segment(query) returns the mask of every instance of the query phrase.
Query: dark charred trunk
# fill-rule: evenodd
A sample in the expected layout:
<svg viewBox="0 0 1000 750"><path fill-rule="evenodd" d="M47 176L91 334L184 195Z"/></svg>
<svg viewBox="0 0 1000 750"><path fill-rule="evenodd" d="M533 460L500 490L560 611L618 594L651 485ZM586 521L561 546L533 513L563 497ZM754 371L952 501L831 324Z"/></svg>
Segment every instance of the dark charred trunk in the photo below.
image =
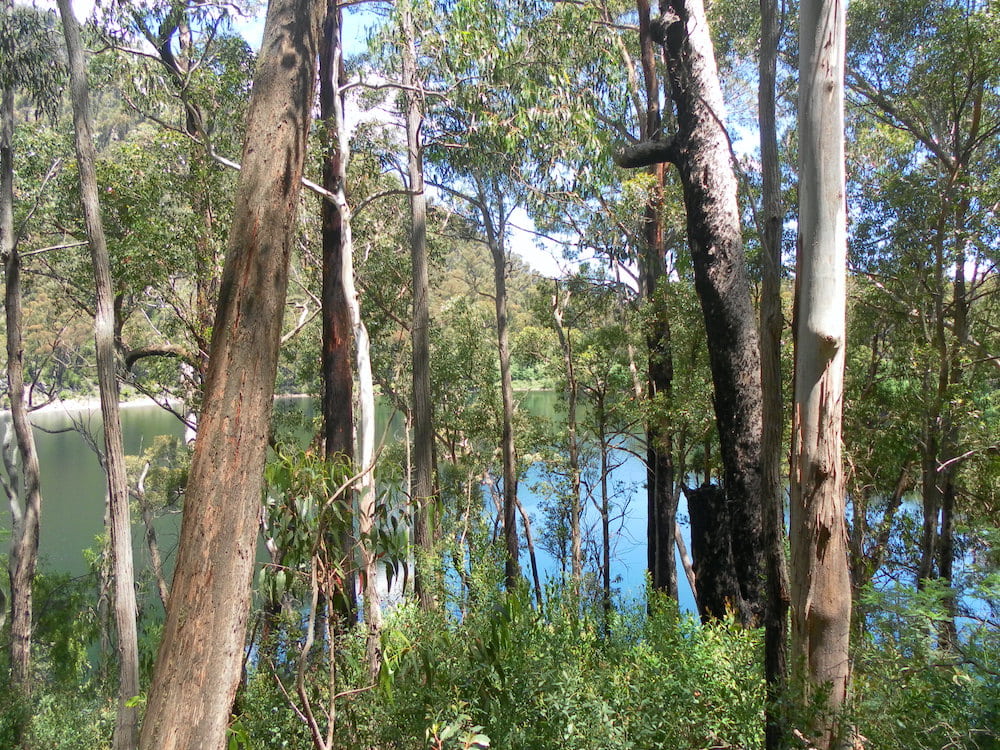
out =
<svg viewBox="0 0 1000 750"><path fill-rule="evenodd" d="M736 182L728 136L723 125L724 114L721 89L704 9L700 0L661 4L661 27L668 64L671 96L675 106L678 128L675 140L679 154L677 164L682 181L687 217L688 236L695 274L695 283L705 322L714 388L714 405L722 458L726 514L731 520L731 547L741 601L737 609L746 624L759 624L765 609L765 552L761 488L761 367L755 318L750 302L749 282L744 259ZM663 29L664 17L677 18ZM704 589L699 575L699 590Z"/></svg>
<svg viewBox="0 0 1000 750"><path fill-rule="evenodd" d="M694 562L694 572L697 583L697 607L703 622L725 616L727 611L733 611L742 616L740 610L742 603L731 546L732 524L725 493L718 485L704 484L699 487L685 490L691 529L691 551Z"/></svg>

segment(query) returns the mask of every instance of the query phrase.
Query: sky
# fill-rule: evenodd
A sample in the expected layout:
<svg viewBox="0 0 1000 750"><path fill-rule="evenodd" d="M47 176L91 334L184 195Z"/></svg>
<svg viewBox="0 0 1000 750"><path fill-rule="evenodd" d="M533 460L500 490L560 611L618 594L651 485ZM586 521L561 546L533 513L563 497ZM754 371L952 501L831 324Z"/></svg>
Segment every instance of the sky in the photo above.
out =
<svg viewBox="0 0 1000 750"><path fill-rule="evenodd" d="M537 272L548 277L563 276L571 264L562 258L561 250L552 243L542 243L533 232L534 228L532 220L523 209L518 209L513 216L509 240L511 249L522 258ZM352 11L345 14L344 23L345 50L349 54L356 54L363 51L368 30L378 19L369 11ZM261 5L259 14L252 18L239 19L233 25L239 31L254 50L259 49L263 31L266 2ZM72 4L78 20L83 22L89 19L95 8L95 0L73 0ZM36 0L38 7L56 9L56 0ZM353 119L348 112L348 120Z"/></svg>
<svg viewBox="0 0 1000 750"><path fill-rule="evenodd" d="M511 249L524 260L537 272L548 277L564 276L568 262L563 259L561 250L549 243L548 247L542 247L533 231L534 227L532 220L523 209L519 209L513 214L509 239ZM369 29L378 19L372 12L354 10L344 14L344 40L345 52L349 55L364 51L366 39ZM262 8L260 15L254 18L234 24L253 49L258 49L262 38L264 21L264 9ZM348 111L347 116L348 121L354 119ZM356 122L363 119L359 112ZM428 188L428 193L433 194L433 188ZM92 0L78 0L82 2L92 2ZM375 117L381 116L376 112Z"/></svg>

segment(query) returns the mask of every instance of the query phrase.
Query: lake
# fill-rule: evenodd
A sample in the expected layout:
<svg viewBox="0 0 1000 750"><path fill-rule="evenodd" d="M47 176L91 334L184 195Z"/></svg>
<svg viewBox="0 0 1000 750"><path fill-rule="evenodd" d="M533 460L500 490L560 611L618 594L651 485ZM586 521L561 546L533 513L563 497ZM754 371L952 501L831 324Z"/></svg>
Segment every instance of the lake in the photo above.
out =
<svg viewBox="0 0 1000 750"><path fill-rule="evenodd" d="M95 453L79 430L87 430L102 445L100 411L52 408L32 415L42 475L43 504L39 545L42 569L67 573L76 577L90 572L84 550L96 549L96 538L102 533L106 486L103 472ZM646 564L646 519L645 470L641 461L629 451L617 450L610 482L621 517L612 540L612 583L623 597L642 597ZM154 405L132 404L121 411L126 454L139 454L160 434L183 438L185 428L173 415ZM537 546L537 537L541 527L540 497L530 489L542 479L540 466L530 466L519 486L519 497L531 516L542 580L558 579L561 574L557 560ZM172 514L159 518L156 525L162 555L171 566L178 539L180 514ZM533 392L520 395L521 407L538 416L550 418L557 413L557 397L555 393ZM137 576L151 566L140 524L134 527L133 536ZM302 409L308 414L315 409L313 402L305 399L281 399L281 409ZM682 610L695 611L694 599L682 573L680 578ZM9 545L10 514L0 514L0 544ZM599 532L599 518L588 502L583 525ZM526 551L521 562L524 575L531 575ZM686 514L683 497L680 512ZM383 420L392 417L386 409Z"/></svg>

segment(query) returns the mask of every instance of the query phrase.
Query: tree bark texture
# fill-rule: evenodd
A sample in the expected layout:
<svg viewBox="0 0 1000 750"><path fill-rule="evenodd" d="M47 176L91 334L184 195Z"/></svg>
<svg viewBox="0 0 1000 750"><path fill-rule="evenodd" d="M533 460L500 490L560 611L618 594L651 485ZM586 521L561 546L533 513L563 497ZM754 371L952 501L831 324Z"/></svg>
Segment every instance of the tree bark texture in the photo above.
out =
<svg viewBox="0 0 1000 750"><path fill-rule="evenodd" d="M326 460L352 462L354 458L354 425L352 351L353 338L349 308L343 281L343 217L339 207L334 201L320 200L322 253L321 292L322 343L321 352L323 434ZM319 74L320 117L324 126L325 146L322 170L323 187L334 194L340 187L341 163L345 157L340 151L340 140L336 130L336 106L345 73L336 54L341 32L341 11L338 0L327 0L320 49ZM334 607L344 622L354 622L357 605L354 584L353 518L353 493L345 491L337 502L342 504L344 523L335 542L344 563L344 586L335 596Z"/></svg>
<svg viewBox="0 0 1000 750"><path fill-rule="evenodd" d="M126 705L129 700L139 694L139 668L136 618L137 614L128 487L119 410L119 393L117 377L115 308L110 262L100 211L96 173L96 155L90 122L88 91L84 54L78 26L69 0L58 0L66 40L77 157L84 220L91 253L96 292L95 337L98 382L105 446L105 467L108 485L109 528L114 582L114 610L118 644L119 672L118 699L113 745L116 750L131 750L135 747L139 728L138 707Z"/></svg>
<svg viewBox="0 0 1000 750"><path fill-rule="evenodd" d="M225 746L227 725L241 670L261 493L289 261L309 126L323 4L317 0L271 0L248 112L247 131L205 387L205 401L190 471L180 543L163 636L150 689L140 745L143 750L221 749Z"/></svg>
<svg viewBox="0 0 1000 750"><path fill-rule="evenodd" d="M566 381L567 415L567 457L569 465L570 493L569 503L571 576L575 593L579 595L583 572L581 520L582 511L581 502L581 478L579 454L577 410L579 387L575 373L573 346L571 332L564 326L563 317L571 295L569 290L561 294L558 280L555 280L552 309L556 332L563 356Z"/></svg>
<svg viewBox="0 0 1000 750"><path fill-rule="evenodd" d="M8 564L11 606L10 683L15 693L26 699L30 696L33 607L33 582L37 564L42 502L39 463L32 430L28 417L28 407L24 384L23 321L20 278L21 264L16 241L13 213L14 189L13 153L14 97L12 89L0 92L0 254L5 266L5 300L7 367L6 371L11 413L11 423L22 467L17 471L12 455L8 458L6 444L4 460L8 472L7 491L12 520L11 546Z"/></svg>
<svg viewBox="0 0 1000 750"><path fill-rule="evenodd" d="M400 4L402 35L402 68L406 117L408 182L411 219L410 240L412 291L412 314L411 329L412 365L413 472L411 490L411 500L414 510L414 540L423 559L418 561L415 573L415 586L422 608L428 609L434 606L434 596L428 585L427 568L431 563L434 532L432 528L431 513L435 500L433 406L431 396L429 328L429 289L426 232L427 203L424 180L423 149L421 130L423 119L423 99L417 65L416 32L414 24L412 3L408 1Z"/></svg>
<svg viewBox="0 0 1000 750"><path fill-rule="evenodd" d="M507 254L503 238L495 225L489 211L484 187L481 183L478 187L478 204L482 217L493 262L499 367L501 376L502 426L501 447L503 470L503 497L502 508L506 554L505 569L505 585L508 591L515 590L520 580L519 545L516 521L517 491L517 477L516 454L513 430L514 403L509 344L507 298Z"/></svg>
<svg viewBox="0 0 1000 750"><path fill-rule="evenodd" d="M376 528L376 495L374 471L375 451L375 399L368 330L364 322L355 280L351 211L346 194L348 160L350 155L349 133L346 125L343 96L333 96L333 130L338 140L339 159L336 186L333 196L341 218L341 264L340 277L354 341L354 362L358 381L357 424L354 433L354 455L360 469L356 490L358 499L357 548L360 554L363 581L364 617L367 628L366 651L369 673L372 679L376 677L381 664L380 637L382 613L377 584L379 564L373 547ZM333 70L342 69L343 62L342 34L331 35Z"/></svg>
<svg viewBox="0 0 1000 750"><path fill-rule="evenodd" d="M717 485L706 483L699 487L686 489L691 530L691 548L694 575L697 583L696 600L699 614L703 622L724 617L728 610L734 610L734 597L738 593L739 587L731 546L732 526L724 489Z"/></svg>
<svg viewBox="0 0 1000 750"><path fill-rule="evenodd" d="M640 293L651 310L645 333L647 351L646 388L652 411L646 419L647 523L648 568L653 588L676 599L678 595L674 540L678 496L674 489L673 436L665 414L671 399L673 372L671 333L667 308L659 287L666 275L664 237L661 214L663 199L664 167L661 162L647 168L654 182L644 210L640 270ZM657 74L655 47L651 32L651 8L648 0L637 0L640 52L646 108L640 127L642 142L658 142L662 135L659 78Z"/></svg>
<svg viewBox="0 0 1000 750"><path fill-rule="evenodd" d="M765 747L769 750L779 750L784 745L786 729L780 715L780 700L784 689L787 671L788 610L790 597L785 555L784 502L784 480L781 473L784 417L781 369L781 338L784 325L781 296L781 257L784 214L781 198L781 180L777 137L775 96L777 55L780 34L778 0L761 0L761 33L758 100L761 147L762 191L761 232L763 263L760 310L760 331L762 414L761 466L763 521L767 576L767 599L765 619L765 676L768 698L765 728Z"/></svg>
<svg viewBox="0 0 1000 750"><path fill-rule="evenodd" d="M821 750L840 747L846 734L838 716L848 692L851 597L845 514L845 490L841 454L841 426L846 325L846 217L843 124L843 90L845 25L844 4L833 0L807 0L800 9L799 174L799 250L797 262L795 328L795 396L793 418L791 488L792 651L793 669L804 699L824 698L824 710L810 729L810 740Z"/></svg>
<svg viewBox="0 0 1000 750"><path fill-rule="evenodd" d="M765 565L761 495L761 372L758 339L743 251L736 182L729 141L724 126L723 98L702 0L661 2L661 15L653 34L662 33L678 129L674 140L678 149L677 163L683 187L689 239L695 274L695 284L704 315L714 388L714 405L722 455L725 504L732 522L730 541L739 585L731 603L746 624L757 624L763 615L765 596Z"/></svg>

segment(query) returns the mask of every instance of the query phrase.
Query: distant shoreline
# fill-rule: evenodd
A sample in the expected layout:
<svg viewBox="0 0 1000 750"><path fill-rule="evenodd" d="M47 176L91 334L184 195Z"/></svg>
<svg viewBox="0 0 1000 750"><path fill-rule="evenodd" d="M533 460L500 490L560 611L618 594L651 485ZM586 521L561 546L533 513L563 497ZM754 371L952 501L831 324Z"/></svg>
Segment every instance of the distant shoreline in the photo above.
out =
<svg viewBox="0 0 1000 750"><path fill-rule="evenodd" d="M88 411L100 411L100 400L97 396L90 398L77 398L57 399L43 406L31 410L29 415L47 415L55 413L74 413ZM162 406L162 404L150 397L144 396L119 402L119 409L128 409L155 406ZM182 403L178 400L174 399L169 402L173 405ZM9 409L4 409L1 413L5 416L10 413Z"/></svg>
<svg viewBox="0 0 1000 750"><path fill-rule="evenodd" d="M65 413L94 412L100 411L100 401L99 397L82 398L78 396L64 399L57 399L40 407L34 408L30 411L29 416ZM147 396L141 396L120 401L119 409L129 409L151 407L164 407L161 402ZM310 398L309 394L276 394L274 399L291 399ZM174 407L183 403L181 399L169 399L169 404ZM0 417L7 417L10 413L10 409L2 409L0 413Z"/></svg>

